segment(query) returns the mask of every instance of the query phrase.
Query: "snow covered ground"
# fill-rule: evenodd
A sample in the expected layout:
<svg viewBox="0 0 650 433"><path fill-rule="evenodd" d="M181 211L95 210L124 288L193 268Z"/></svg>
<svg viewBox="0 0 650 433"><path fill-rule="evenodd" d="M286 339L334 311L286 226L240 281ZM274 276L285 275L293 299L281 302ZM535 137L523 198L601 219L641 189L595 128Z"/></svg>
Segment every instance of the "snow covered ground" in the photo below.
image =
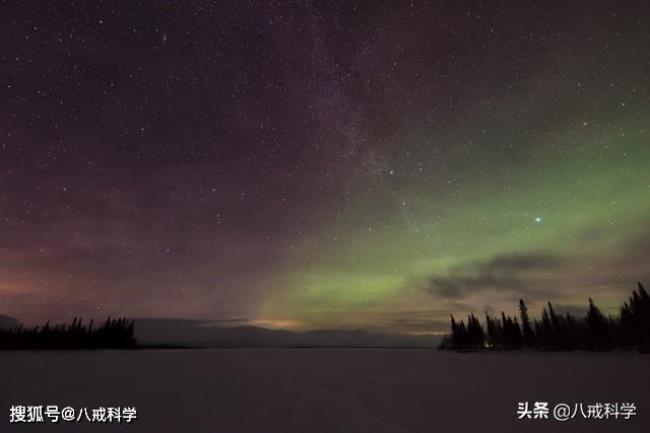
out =
<svg viewBox="0 0 650 433"><path fill-rule="evenodd" d="M487 432L650 432L650 356L631 353L454 353L419 349L216 349L212 350L167 350L68 352L0 352L0 432L73 432L220 433L276 432L280 433ZM62 407L136 406L139 418L135 423L104 425L81 423L26 425L9 424L9 409L12 404L33 405L57 404ZM516 413L518 401L583 402L636 402L638 415L631 420L589 421L518 421Z"/></svg>

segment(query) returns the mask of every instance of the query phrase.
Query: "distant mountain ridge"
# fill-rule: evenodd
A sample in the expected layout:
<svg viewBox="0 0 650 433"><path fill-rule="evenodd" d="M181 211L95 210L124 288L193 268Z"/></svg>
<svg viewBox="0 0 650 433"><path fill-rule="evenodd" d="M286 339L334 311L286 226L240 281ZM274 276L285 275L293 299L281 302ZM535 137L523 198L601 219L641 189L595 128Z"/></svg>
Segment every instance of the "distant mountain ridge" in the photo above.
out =
<svg viewBox="0 0 650 433"><path fill-rule="evenodd" d="M10 316L0 314L0 328L10 328L17 327L21 325L21 322L17 319L14 318Z"/></svg>
<svg viewBox="0 0 650 433"><path fill-rule="evenodd" d="M166 345L200 347L386 347L435 347L440 340L435 336L394 334L359 330L331 330L327 329L306 331L302 332L272 329L254 326L224 326L218 322L176 319L135 319L135 338L142 345Z"/></svg>

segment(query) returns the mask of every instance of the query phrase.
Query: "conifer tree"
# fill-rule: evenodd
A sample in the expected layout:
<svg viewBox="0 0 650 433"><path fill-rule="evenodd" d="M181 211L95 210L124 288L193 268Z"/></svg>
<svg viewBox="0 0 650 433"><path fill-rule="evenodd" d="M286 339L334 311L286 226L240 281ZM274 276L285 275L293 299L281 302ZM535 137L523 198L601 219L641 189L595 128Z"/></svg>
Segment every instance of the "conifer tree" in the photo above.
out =
<svg viewBox="0 0 650 433"><path fill-rule="evenodd" d="M522 298L519 301L519 307L520 315L522 326L522 330L523 342L525 346L530 347L535 347L535 337L533 329L530 320L527 307Z"/></svg>

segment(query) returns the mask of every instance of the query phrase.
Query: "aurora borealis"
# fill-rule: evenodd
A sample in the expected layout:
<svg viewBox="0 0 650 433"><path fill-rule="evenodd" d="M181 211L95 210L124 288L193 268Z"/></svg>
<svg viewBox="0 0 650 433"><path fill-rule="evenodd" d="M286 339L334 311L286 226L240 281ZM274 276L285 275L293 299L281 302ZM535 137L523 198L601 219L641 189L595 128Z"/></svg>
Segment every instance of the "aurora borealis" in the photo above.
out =
<svg viewBox="0 0 650 433"><path fill-rule="evenodd" d="M638 280L650 282L650 10L640 2L520 2L516 4L437 2L187 2L110 3L4 2L0 7L0 312L29 321L115 315L222 320L294 329L359 328L415 333L444 331L449 313L511 310L520 297L534 310L550 299L566 310L584 307L589 296L607 313L613 313Z"/></svg>

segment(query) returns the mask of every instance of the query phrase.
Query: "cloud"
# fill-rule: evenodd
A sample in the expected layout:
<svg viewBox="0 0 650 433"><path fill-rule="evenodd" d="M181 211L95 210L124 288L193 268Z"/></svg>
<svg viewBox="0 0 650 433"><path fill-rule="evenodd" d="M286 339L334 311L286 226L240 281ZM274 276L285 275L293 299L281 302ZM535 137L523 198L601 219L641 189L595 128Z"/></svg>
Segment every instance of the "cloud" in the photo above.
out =
<svg viewBox="0 0 650 433"><path fill-rule="evenodd" d="M553 270L562 267L565 263L565 259L557 255L539 252L533 252L531 253L524 253L500 255L496 256L483 266L483 270L487 272L505 272L509 271L514 272L545 270Z"/></svg>
<svg viewBox="0 0 650 433"><path fill-rule="evenodd" d="M429 279L429 285L424 289L428 292L445 298L454 299L462 298L468 291L489 289L506 290L525 290L527 285L525 280L517 277L485 275L481 274L476 276L433 277Z"/></svg>
<svg viewBox="0 0 650 433"><path fill-rule="evenodd" d="M427 292L448 299L461 299L469 292L480 290L493 290L507 292L512 291L523 292L527 291L532 281L543 273L551 271L557 271L567 265L567 260L561 256L543 252L524 252L520 253L499 255L482 262L474 263L453 269L449 275L435 275L430 277L423 288Z"/></svg>
<svg viewBox="0 0 650 433"><path fill-rule="evenodd" d="M575 317L580 318L586 316L587 312L587 305L579 305L559 304L553 303L553 307L556 312L560 314L564 314L568 313Z"/></svg>

